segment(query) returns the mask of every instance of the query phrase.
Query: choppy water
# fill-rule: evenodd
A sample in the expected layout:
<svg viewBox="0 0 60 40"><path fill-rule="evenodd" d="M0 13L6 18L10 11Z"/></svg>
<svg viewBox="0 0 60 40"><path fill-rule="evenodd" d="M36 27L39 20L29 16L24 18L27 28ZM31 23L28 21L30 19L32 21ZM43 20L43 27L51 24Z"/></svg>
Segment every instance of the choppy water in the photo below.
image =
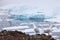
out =
<svg viewBox="0 0 60 40"><path fill-rule="evenodd" d="M17 27L21 25L22 26L24 26L24 25L29 27L28 28L24 28L24 27L23 28L18 30L19 31L26 32L24 33L32 35L36 34L34 30L32 25L30 25L28 24L32 22L26 22L28 23L19 21L14 20L16 21L6 22L0 22L0 30L2 30L2 28L8 27L12 27L16 26ZM57 36L53 38L58 39L60 39L60 28L53 28L55 29L52 33L51 31L52 35L51 33L52 36ZM38 26L38 23L36 23L37 28L42 28L40 29L48 28L48 26ZM13 29L13 31L14 31L14 30Z"/></svg>

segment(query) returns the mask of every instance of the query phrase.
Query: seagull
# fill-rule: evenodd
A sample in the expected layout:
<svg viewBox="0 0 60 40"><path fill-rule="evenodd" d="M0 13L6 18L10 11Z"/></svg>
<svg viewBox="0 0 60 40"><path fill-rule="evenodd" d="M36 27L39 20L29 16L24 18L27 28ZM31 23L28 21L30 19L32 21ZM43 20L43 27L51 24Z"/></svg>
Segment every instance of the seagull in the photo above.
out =
<svg viewBox="0 0 60 40"><path fill-rule="evenodd" d="M45 30L44 29L44 33L48 33L49 36L50 34L50 33L52 30L53 25L51 24L49 24L49 28Z"/></svg>
<svg viewBox="0 0 60 40"><path fill-rule="evenodd" d="M39 30L33 22L33 28L36 34L40 34L40 31Z"/></svg>

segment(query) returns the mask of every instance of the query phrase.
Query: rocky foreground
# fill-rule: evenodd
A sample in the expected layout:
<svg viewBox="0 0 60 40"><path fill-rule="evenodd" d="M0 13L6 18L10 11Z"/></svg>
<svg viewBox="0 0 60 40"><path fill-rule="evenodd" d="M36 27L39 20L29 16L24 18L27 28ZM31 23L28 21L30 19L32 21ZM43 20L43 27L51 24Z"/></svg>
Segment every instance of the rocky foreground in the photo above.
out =
<svg viewBox="0 0 60 40"><path fill-rule="evenodd" d="M40 34L32 35L28 35L24 33L17 31L9 31L3 30L5 31L1 31L0 34L0 40L56 40L53 38L52 37L51 35Z"/></svg>

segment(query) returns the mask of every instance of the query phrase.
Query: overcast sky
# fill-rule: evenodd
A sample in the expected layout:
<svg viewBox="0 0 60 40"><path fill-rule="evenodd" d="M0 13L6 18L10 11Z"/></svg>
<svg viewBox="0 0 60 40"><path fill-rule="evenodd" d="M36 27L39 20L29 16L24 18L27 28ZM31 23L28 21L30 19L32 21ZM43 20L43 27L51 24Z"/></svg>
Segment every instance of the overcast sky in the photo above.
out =
<svg viewBox="0 0 60 40"><path fill-rule="evenodd" d="M60 0L0 0L0 7L9 8L13 6L19 6L23 5L35 8L43 9L41 10L45 13L43 14L54 15L54 16L59 15L60 17L60 11L59 13L60 7ZM57 10L56 11L56 9L57 9ZM58 13L57 14L57 12L58 12Z"/></svg>

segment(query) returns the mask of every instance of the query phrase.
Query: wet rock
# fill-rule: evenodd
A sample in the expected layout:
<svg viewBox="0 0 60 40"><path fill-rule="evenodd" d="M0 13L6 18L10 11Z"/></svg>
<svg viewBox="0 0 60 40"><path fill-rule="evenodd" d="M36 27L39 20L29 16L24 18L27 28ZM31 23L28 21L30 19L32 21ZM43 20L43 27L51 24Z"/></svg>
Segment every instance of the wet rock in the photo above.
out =
<svg viewBox="0 0 60 40"><path fill-rule="evenodd" d="M56 40L53 38L52 37L51 35L40 34L32 35L28 35L22 32L16 31L9 31L3 30L5 31L1 31L0 34L0 40Z"/></svg>

